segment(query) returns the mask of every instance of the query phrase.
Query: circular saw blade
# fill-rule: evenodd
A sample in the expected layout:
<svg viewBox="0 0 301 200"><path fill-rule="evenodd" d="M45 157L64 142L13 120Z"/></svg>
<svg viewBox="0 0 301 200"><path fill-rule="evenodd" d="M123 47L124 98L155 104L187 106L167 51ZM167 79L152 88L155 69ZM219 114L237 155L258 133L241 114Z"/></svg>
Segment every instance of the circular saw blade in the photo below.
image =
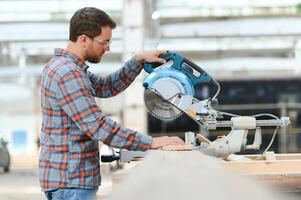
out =
<svg viewBox="0 0 301 200"><path fill-rule="evenodd" d="M146 89L144 92L144 101L147 109L149 113L153 115L156 118L160 119L164 121L170 121L175 119L182 115L183 112L176 107L171 103L166 100L164 100L162 96L158 93L155 91L150 89Z"/></svg>

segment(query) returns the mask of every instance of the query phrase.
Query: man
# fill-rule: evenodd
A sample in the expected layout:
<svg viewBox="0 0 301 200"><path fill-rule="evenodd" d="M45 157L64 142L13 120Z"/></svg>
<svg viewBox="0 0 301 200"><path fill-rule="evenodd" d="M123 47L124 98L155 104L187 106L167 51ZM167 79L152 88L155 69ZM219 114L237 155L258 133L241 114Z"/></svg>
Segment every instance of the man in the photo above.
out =
<svg viewBox="0 0 301 200"><path fill-rule="evenodd" d="M153 138L133 130L128 129L110 119L104 115L96 103L94 97L111 97L121 92L129 86L141 71L143 62L165 62L159 56L164 51L147 51L138 54L125 63L124 67L109 76L101 77L88 71L88 67L84 62L98 63L106 52L110 50L112 31L117 24L104 12L96 8L89 7L78 10L71 19L69 41L67 49L55 49L55 55L44 68L41 83L42 126L40 140L41 148L39 162L40 184L48 199L95 199L97 190L101 181L100 174L98 141L113 147L137 150L157 149L167 145L182 145L183 141L177 137L163 137Z"/></svg>

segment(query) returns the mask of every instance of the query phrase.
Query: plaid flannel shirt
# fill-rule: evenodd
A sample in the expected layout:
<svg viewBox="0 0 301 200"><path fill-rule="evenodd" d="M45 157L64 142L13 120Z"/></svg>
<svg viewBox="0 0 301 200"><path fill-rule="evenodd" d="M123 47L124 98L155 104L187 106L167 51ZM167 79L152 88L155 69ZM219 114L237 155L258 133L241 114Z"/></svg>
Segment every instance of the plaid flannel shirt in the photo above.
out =
<svg viewBox="0 0 301 200"><path fill-rule="evenodd" d="M40 142L41 146L39 160L39 166L40 184L43 191L48 191L59 188L75 187L80 188L94 188L99 186L101 182L99 160L99 140L108 145L119 148L124 148L134 150L145 150L149 149L152 142L151 137L135 131L126 128L105 116L97 105L95 101L94 97L110 97L119 93L128 87L142 70L142 66L138 64L134 58L128 61L123 68L110 75L102 77L87 71L88 66L76 56L62 49L55 49L55 55L44 68L41 83L41 96L42 124L40 138Z"/></svg>

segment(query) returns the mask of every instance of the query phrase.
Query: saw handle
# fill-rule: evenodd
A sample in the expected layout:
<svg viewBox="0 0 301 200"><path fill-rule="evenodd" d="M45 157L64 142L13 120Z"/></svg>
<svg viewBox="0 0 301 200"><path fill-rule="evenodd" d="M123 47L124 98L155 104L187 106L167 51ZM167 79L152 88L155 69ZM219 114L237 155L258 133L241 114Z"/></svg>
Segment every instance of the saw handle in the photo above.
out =
<svg viewBox="0 0 301 200"><path fill-rule="evenodd" d="M213 79L209 74L197 65L189 60L178 54L174 52L167 51L167 52L159 56L159 57L163 59L167 62L171 60L172 60L172 63L170 67L182 72L183 73L187 76L188 76L194 86L198 83L203 83L212 81ZM154 71L154 69L162 65L162 63L154 62L155 63L150 63L146 62L145 64L144 62L144 70L148 73L150 73Z"/></svg>
<svg viewBox="0 0 301 200"><path fill-rule="evenodd" d="M178 61L173 63L172 67L182 72L187 76L188 76L193 85L195 85L198 83L207 83L212 81L213 79L209 74L197 65L191 61L181 56L181 59L178 59Z"/></svg>
<svg viewBox="0 0 301 200"><path fill-rule="evenodd" d="M110 162L116 161L120 160L120 156L112 155L102 155L101 158L101 162L105 163Z"/></svg>
<svg viewBox="0 0 301 200"><path fill-rule="evenodd" d="M144 64L144 70L148 73L150 73L154 71L154 69L162 65L162 63L156 62L151 63L147 62L145 63Z"/></svg>
<svg viewBox="0 0 301 200"><path fill-rule="evenodd" d="M154 69L164 64L160 63L161 62L146 62L143 65L144 69L147 73L151 73L155 70ZM166 53L160 55L159 58L161 58L165 60L166 62L170 60L171 59L169 55L170 54L168 50Z"/></svg>

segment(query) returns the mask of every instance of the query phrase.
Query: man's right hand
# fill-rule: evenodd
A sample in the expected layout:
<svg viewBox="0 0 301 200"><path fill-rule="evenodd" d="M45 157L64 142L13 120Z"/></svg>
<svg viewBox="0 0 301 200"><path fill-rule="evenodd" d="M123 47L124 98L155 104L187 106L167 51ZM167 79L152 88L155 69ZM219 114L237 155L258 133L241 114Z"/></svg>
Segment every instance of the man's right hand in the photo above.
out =
<svg viewBox="0 0 301 200"><path fill-rule="evenodd" d="M165 136L161 136L163 137L159 137L153 138L153 143L152 141L151 149L158 149L164 146L175 145L185 145L184 141L178 137L173 137Z"/></svg>
<svg viewBox="0 0 301 200"><path fill-rule="evenodd" d="M140 53L136 55L136 59L138 63L143 64L145 62L158 62L164 64L166 61L163 59L159 57L162 54L166 53L166 51L158 50L152 50L150 51L145 51Z"/></svg>

